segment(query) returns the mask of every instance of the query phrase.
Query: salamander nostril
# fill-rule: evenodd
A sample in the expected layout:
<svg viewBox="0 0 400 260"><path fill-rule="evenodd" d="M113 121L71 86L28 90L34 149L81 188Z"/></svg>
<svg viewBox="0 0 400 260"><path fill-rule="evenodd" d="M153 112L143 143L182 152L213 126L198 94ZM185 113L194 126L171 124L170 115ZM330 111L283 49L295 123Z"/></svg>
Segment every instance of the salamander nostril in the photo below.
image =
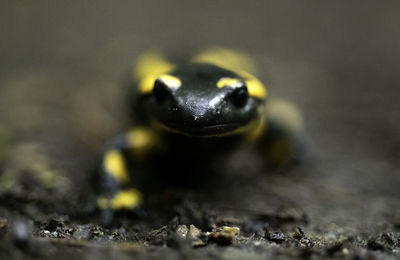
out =
<svg viewBox="0 0 400 260"><path fill-rule="evenodd" d="M244 106L247 102L249 97L248 90L246 85L242 85L242 86L236 88L231 92L229 96L232 103L236 106L240 108Z"/></svg>
<svg viewBox="0 0 400 260"><path fill-rule="evenodd" d="M153 93L154 96L157 102L161 104L161 103L165 102L168 98L168 97L172 97L172 90L162 81L157 79L154 84Z"/></svg>

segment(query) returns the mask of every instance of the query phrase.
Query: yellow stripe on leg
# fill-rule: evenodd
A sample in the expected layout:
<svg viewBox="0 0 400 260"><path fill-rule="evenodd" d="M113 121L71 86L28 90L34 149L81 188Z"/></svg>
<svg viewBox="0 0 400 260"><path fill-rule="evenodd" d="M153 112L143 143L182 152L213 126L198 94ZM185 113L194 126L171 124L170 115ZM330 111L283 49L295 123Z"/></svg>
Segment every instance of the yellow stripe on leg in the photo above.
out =
<svg viewBox="0 0 400 260"><path fill-rule="evenodd" d="M98 198L97 203L98 207L101 209L106 209L110 208L114 210L128 209L132 209L138 207L142 202L142 196L141 192L136 189L130 188L132 189L123 190L117 193L113 198L109 199L102 197Z"/></svg>
<svg viewBox="0 0 400 260"><path fill-rule="evenodd" d="M145 159L147 156L157 145L158 140L157 135L153 130L147 127L135 127L126 134L126 140L134 158L138 160Z"/></svg>
<svg viewBox="0 0 400 260"><path fill-rule="evenodd" d="M138 190L134 189L127 189L129 190L124 190L118 193L111 201L111 208L114 209L131 209L136 207L140 205L142 201L142 196L140 192Z"/></svg>
<svg viewBox="0 0 400 260"><path fill-rule="evenodd" d="M110 204L108 199L104 197L99 197L97 200L97 207L102 210L104 210L110 208Z"/></svg>
<svg viewBox="0 0 400 260"><path fill-rule="evenodd" d="M122 154L117 150L111 150L107 152L106 152L104 160L103 166L106 172L112 176L119 182L123 184L129 182L129 176L126 168L125 161Z"/></svg>

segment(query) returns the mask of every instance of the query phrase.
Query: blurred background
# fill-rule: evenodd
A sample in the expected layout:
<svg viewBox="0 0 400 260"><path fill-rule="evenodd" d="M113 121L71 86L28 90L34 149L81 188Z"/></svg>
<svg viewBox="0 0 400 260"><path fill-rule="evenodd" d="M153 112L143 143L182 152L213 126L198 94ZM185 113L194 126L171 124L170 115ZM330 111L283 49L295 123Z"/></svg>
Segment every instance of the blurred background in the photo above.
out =
<svg viewBox="0 0 400 260"><path fill-rule="evenodd" d="M19 183L33 174L45 188L67 189L55 200L58 202L81 196L70 193L71 189L87 186L87 171L105 142L128 126L129 121L126 100L127 86L134 58L146 48L157 48L169 53L189 54L205 47L216 45L248 52L260 63L259 76L269 88L271 95L286 98L296 103L306 116L308 148L312 161L290 175L265 177L264 184L249 185L247 191L259 194L239 202L247 206L251 198L254 207L263 208L289 202L306 211L315 226L338 225L344 230L354 230L362 226L372 229L400 225L400 159L400 88L400 3L396 1L179 1L99 1L3 1L0 5L0 121L1 189L28 187L37 193L37 188ZM66 211L60 206L55 211Z"/></svg>

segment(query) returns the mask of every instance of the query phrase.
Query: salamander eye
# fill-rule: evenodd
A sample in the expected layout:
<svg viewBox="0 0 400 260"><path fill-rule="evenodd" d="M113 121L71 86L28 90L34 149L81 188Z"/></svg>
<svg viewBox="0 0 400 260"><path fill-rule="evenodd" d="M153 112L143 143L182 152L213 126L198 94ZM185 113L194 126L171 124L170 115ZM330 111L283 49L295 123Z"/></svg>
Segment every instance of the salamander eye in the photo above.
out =
<svg viewBox="0 0 400 260"><path fill-rule="evenodd" d="M165 74L158 76L158 77L154 83L153 92L154 95L158 103L163 103L166 99L171 98L173 98L173 92L177 90L182 84L179 78L176 77L171 75Z"/></svg>
<svg viewBox="0 0 400 260"><path fill-rule="evenodd" d="M157 102L160 104L164 102L170 97L172 97L172 89L165 84L162 80L158 79L154 82L153 94Z"/></svg>
<svg viewBox="0 0 400 260"><path fill-rule="evenodd" d="M244 107L248 100L249 96L247 86L244 84L241 85L241 86L234 88L232 92L230 93L229 98L231 101L235 106L240 108Z"/></svg>

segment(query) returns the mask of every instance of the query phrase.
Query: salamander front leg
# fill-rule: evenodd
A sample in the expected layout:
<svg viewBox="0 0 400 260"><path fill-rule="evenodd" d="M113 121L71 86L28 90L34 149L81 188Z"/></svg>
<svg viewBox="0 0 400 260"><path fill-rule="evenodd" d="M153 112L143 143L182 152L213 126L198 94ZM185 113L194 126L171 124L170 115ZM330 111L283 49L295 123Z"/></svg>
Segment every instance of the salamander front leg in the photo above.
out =
<svg viewBox="0 0 400 260"><path fill-rule="evenodd" d="M266 109L266 125L265 132L260 143L269 160L273 165L278 166L290 165L290 164L301 161L304 154L304 147L303 143L304 139L304 124L302 116L300 112L295 105L287 101L279 99L272 99L267 102L265 109Z"/></svg>
<svg viewBox="0 0 400 260"><path fill-rule="evenodd" d="M138 165L147 161L153 151L155 150L157 137L154 131L144 127L137 127L125 134L118 137L108 146L103 155L100 167L100 195L97 199L97 206L101 211L101 222L105 225L109 225L112 223L114 212L124 210L135 210L140 206L143 200L141 192L135 188L138 185L137 180L140 173Z"/></svg>

